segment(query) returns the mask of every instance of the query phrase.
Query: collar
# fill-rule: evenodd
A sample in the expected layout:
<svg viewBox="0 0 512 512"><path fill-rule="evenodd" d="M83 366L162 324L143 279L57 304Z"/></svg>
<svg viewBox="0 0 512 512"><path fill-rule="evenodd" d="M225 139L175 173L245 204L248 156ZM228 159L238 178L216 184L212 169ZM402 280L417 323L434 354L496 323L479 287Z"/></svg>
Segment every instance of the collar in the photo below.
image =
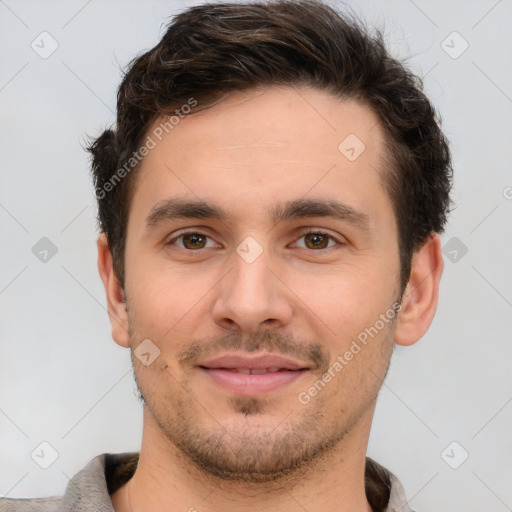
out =
<svg viewBox="0 0 512 512"><path fill-rule="evenodd" d="M117 454L103 454L96 457L83 469L72 478L60 503L59 511L88 512L94 511L109 512L114 512L110 499L110 495L122 486L133 476L138 462L139 452ZM366 494L374 512L413 512L407 502L403 488L397 478L385 468L370 458L366 458L365 479Z"/></svg>

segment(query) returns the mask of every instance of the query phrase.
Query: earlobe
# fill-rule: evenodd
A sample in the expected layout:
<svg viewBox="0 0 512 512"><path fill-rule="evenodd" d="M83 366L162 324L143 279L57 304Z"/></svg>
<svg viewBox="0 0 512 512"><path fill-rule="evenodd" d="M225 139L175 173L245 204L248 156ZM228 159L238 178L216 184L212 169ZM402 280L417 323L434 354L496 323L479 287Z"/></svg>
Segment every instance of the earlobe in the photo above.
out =
<svg viewBox="0 0 512 512"><path fill-rule="evenodd" d="M112 256L106 235L103 232L98 238L97 242L98 254L98 270L104 286L106 295L108 312L111 324L112 332L112 336L115 342L121 346L128 348L130 344L129 340L128 321L125 293L114 272Z"/></svg>
<svg viewBox="0 0 512 512"><path fill-rule="evenodd" d="M402 308L398 316L395 332L395 344L408 346L415 343L426 333L432 322L436 309L438 301L439 285L444 265L441 248L441 243L439 235L434 233L428 239L421 248L414 253L411 268L410 278L402 299Z"/></svg>

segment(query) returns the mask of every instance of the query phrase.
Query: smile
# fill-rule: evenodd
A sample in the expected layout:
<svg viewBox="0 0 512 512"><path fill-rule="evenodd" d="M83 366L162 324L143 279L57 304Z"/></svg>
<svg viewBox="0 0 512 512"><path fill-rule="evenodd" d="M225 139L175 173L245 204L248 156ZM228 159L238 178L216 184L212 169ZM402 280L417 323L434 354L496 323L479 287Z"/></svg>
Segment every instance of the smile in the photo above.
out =
<svg viewBox="0 0 512 512"><path fill-rule="evenodd" d="M225 354L210 360L202 362L198 366L200 371L207 376L211 383L222 388L229 393L244 396L260 396L280 390L302 376L311 369L306 363L275 354L250 354L237 352L237 353Z"/></svg>

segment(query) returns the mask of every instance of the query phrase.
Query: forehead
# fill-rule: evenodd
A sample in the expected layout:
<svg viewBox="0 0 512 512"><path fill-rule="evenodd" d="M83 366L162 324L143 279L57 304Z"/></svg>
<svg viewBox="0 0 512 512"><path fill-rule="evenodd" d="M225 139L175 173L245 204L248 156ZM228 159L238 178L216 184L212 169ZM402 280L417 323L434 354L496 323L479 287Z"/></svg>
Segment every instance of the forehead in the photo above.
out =
<svg viewBox="0 0 512 512"><path fill-rule="evenodd" d="M386 199L381 180L385 152L383 132L377 118L369 108L353 100L342 100L324 92L306 88L286 87L270 87L232 93L214 105L205 108L191 115L175 117L172 124L165 118L157 119L146 135L154 141L154 146L141 163L136 180L134 203L144 203L146 210L169 195L177 195L229 204L231 212L250 205L263 207L265 200L295 200L310 194L338 199L359 209L365 201L370 209Z"/></svg>
<svg viewBox="0 0 512 512"><path fill-rule="evenodd" d="M233 157L237 157L237 149L243 149L239 154L244 160L251 148L260 158L266 153L270 156L282 149L286 151L290 160L309 155L318 163L319 151L322 151L322 161L334 162L342 155L351 163L367 150L366 157L380 152L383 136L381 127L375 114L366 106L352 99L341 99L323 91L301 87L265 87L230 93L212 106L198 104L198 111L189 116L173 117L173 126L166 125L168 118L163 117L156 120L149 132L170 142L168 135L172 134L175 145L195 139L194 153L188 155L196 158L213 150L227 152ZM165 133L159 136L163 125ZM356 152L350 151L352 146Z"/></svg>

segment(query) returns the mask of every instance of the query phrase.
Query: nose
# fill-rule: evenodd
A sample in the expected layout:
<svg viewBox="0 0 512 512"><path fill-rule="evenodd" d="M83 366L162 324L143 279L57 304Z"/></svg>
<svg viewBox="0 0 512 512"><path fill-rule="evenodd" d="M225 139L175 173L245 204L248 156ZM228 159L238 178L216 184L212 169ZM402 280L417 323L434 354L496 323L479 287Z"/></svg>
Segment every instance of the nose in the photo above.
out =
<svg viewBox="0 0 512 512"><path fill-rule="evenodd" d="M290 292L275 270L271 270L267 256L264 251L255 261L249 263L236 253L230 259L231 269L217 287L217 295L213 307L213 319L217 325L227 329L253 333L263 329L284 327L290 322L293 312Z"/></svg>

